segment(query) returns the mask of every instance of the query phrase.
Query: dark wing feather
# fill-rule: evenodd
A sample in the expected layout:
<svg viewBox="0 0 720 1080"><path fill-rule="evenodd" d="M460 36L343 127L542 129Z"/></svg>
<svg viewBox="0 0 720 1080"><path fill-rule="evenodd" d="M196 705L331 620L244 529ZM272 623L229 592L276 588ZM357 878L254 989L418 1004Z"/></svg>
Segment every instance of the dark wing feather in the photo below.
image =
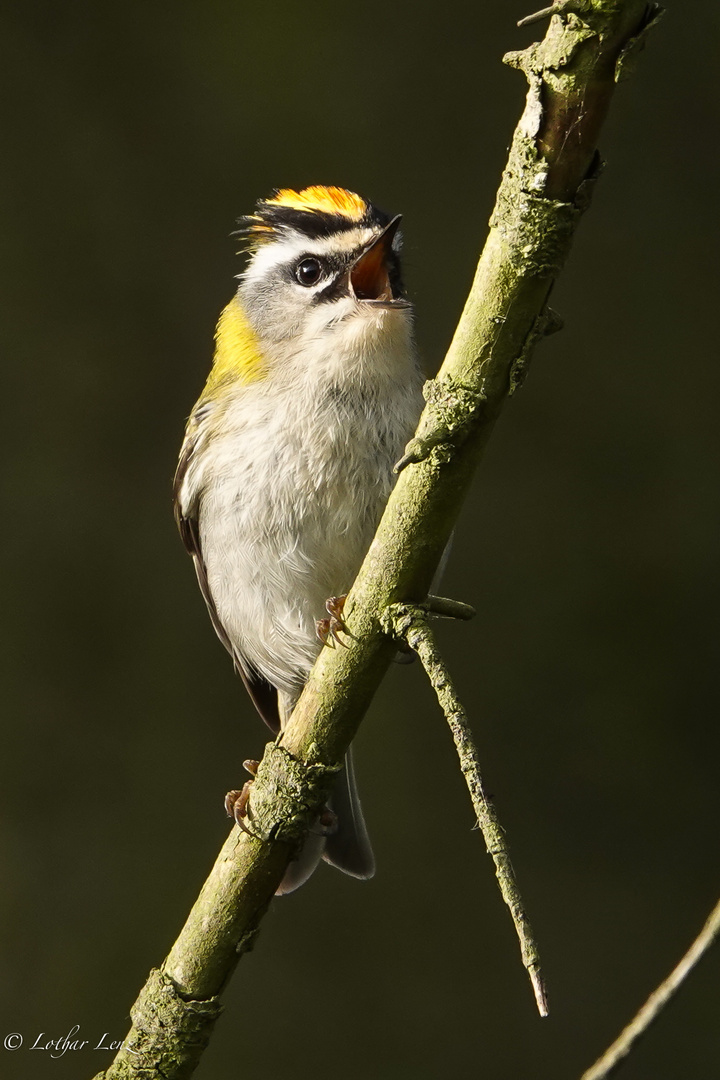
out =
<svg viewBox="0 0 720 1080"><path fill-rule="evenodd" d="M239 661L237 653L220 620L210 588L201 548L197 504L183 513L180 503L180 491L198 440L188 435L183 446L173 482L173 497L175 518L184 546L193 559L200 589L207 606L213 626L220 640L233 658L234 665L260 715L275 735L280 729L277 689L259 675L248 676Z"/></svg>

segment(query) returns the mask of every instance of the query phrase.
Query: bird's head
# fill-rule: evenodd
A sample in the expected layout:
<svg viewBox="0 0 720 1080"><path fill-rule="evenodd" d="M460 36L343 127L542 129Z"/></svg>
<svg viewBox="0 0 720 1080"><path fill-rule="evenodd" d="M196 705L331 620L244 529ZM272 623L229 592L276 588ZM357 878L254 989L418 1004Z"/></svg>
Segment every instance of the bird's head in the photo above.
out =
<svg viewBox="0 0 720 1080"><path fill-rule="evenodd" d="M259 322L271 323L275 316L286 334L292 334L294 320L309 312L320 312L317 323L332 322L347 315L379 310L398 310L410 306L404 297L399 260L400 237L398 231L400 216L392 217L355 194L337 187L313 186L298 192L286 189L257 204L256 213L242 220L251 254L249 263L241 279L241 293L247 306L260 312Z"/></svg>
<svg viewBox="0 0 720 1080"><path fill-rule="evenodd" d="M224 310L218 329L218 347L212 383L231 370L246 382L264 373L327 367L354 357L366 368L380 352L388 357L411 354L411 306L406 299L401 278L399 216L393 217L357 195L339 187L312 186L299 191L283 189L257 204L255 213L239 220L249 257L240 279L237 298Z"/></svg>
<svg viewBox="0 0 720 1080"><path fill-rule="evenodd" d="M312 186L299 191L279 190L272 198L258 202L255 214L242 220L250 251L249 263L241 278L239 297L256 333L266 343L319 337L343 332L353 322L357 331L380 329L401 312L408 318L410 303L405 299L400 268L400 216L392 217L356 194L337 187Z"/></svg>

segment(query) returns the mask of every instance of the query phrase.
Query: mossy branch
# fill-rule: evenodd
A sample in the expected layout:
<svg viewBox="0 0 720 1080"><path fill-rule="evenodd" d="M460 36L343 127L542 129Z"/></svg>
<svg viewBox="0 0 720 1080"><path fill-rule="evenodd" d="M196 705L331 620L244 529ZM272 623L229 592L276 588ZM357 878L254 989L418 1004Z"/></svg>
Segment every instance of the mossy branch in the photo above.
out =
<svg viewBox="0 0 720 1080"><path fill-rule="evenodd" d="M427 674L449 727L457 750L461 769L470 793L478 824L494 864L502 897L510 912L520 944L522 961L528 972L539 1013L544 1017L548 1015L547 993L541 969L538 949L517 883L504 832L494 807L483 785L479 756L468 720L447 668L440 655L428 622L428 612L424 606L397 604L385 611L384 624L386 632L406 642L417 654Z"/></svg>
<svg viewBox="0 0 720 1080"><path fill-rule="evenodd" d="M133 1029L103 1079L171 1080L192 1075L217 1012L216 1001L243 952L251 946L262 917L296 849L296 830L286 824L311 820L324 803L326 782L340 763L396 648L381 626L381 614L394 603L422 603L494 424L508 396L521 384L537 341L556 324L546 304L600 169L596 140L616 85L658 9L644 0L575 0L558 8L543 42L504 59L524 71L530 84L526 107L517 128L473 284L444 363L427 390L427 403L378 531L344 608L353 640L349 649L324 649L279 743L298 766L291 775L265 768L254 784L249 805L265 804L263 838L233 829L158 977L153 973L133 1012ZM193 1015L193 1038L187 1038L186 1009L168 1010L153 995L156 986L171 987L174 1003L184 1002Z"/></svg>

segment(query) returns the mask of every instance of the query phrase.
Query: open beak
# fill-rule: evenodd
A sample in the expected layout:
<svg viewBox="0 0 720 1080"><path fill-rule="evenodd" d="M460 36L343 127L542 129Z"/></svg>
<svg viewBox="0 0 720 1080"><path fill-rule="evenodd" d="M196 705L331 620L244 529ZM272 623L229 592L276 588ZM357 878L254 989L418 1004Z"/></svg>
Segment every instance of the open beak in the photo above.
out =
<svg viewBox="0 0 720 1080"><path fill-rule="evenodd" d="M393 241L402 217L398 215L388 224L379 236L374 239L356 259L349 271L349 291L356 299L379 306L396 308L409 306L406 300L394 295L389 277L388 266Z"/></svg>

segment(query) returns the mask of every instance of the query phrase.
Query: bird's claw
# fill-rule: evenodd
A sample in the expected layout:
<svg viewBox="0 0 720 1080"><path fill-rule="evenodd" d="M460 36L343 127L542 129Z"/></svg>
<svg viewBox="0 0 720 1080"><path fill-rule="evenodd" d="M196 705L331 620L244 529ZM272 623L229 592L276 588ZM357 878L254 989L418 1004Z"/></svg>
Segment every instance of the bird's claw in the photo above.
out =
<svg viewBox="0 0 720 1080"><path fill-rule="evenodd" d="M331 597L327 599L325 606L329 617L316 621L316 634L323 645L330 645L334 647L336 643L347 649L347 645L339 636L340 631L349 635L350 631L344 621L343 616L346 595L338 597Z"/></svg>
<svg viewBox="0 0 720 1080"><path fill-rule="evenodd" d="M260 763L256 760L248 759L243 762L243 766L251 775L251 779L245 782L242 789L233 789L226 794L224 802L225 809L229 818L233 818L239 828L249 835L254 835L244 822L247 817L250 792ZM314 834L327 837L334 835L338 828L338 818L332 809L326 805L320 814L315 825L311 830Z"/></svg>
<svg viewBox="0 0 720 1080"><path fill-rule="evenodd" d="M250 833L244 821L247 815L248 805L253 779L249 779L240 790L233 789L226 794L224 804L228 817L233 818L240 829L245 832ZM254 778L259 766L259 762L253 759L247 759L243 762L243 766Z"/></svg>

